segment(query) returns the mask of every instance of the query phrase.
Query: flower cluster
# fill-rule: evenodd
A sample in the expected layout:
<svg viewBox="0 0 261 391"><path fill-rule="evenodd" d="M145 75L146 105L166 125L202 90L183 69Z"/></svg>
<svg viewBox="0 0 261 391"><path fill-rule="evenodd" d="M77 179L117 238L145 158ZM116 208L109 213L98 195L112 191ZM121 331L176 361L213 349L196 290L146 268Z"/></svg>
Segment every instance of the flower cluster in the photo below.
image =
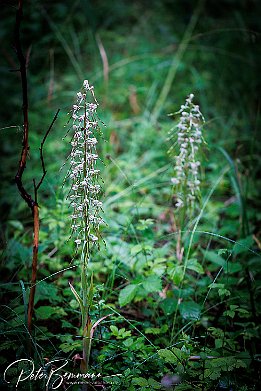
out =
<svg viewBox="0 0 261 391"><path fill-rule="evenodd" d="M99 158L96 150L97 140L95 136L99 130L97 113L98 103L95 97L93 85L92 87L86 79L83 84L83 90L77 93L77 101L72 108L71 117L73 122L72 127L74 133L71 142L71 152L68 158L70 162L70 166L66 178L70 183L70 189L67 198L69 198L72 209L71 220L72 220L71 229L77 247L85 242L88 247L92 243L97 243L99 239L99 226L104 223L100 215L102 208L102 203L99 199L101 188L99 183L100 171L97 167L97 162ZM87 101L91 99L92 103Z"/></svg>
<svg viewBox="0 0 261 391"><path fill-rule="evenodd" d="M197 198L198 200L200 193L200 185L199 172L200 162L198 159L200 145L203 141L202 132L202 127L204 122L204 118L200 111L199 106L194 104L193 102L194 95L190 94L187 98L184 104L176 114L180 115L179 123L170 131L170 140L175 139L179 149L179 154L175 158L175 165L174 169L175 175L171 180L177 191L177 201L175 206L178 208L186 207L187 208L192 208ZM169 150L170 154L174 150L175 144ZM172 132L175 128L176 132Z"/></svg>

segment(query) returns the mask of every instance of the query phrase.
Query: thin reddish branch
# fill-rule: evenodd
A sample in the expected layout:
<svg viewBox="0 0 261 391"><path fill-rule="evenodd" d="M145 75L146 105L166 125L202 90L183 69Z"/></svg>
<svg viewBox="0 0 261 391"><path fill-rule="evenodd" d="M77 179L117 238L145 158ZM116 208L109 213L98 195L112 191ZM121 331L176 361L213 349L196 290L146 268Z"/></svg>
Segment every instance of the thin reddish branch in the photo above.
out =
<svg viewBox="0 0 261 391"><path fill-rule="evenodd" d="M36 287L37 273L38 254L39 240L39 209L37 205L38 204L35 204L33 210L33 219L34 223L33 232L34 237L33 246L32 272L31 282L31 286L28 305L28 329L31 333L32 325L32 319L34 307L34 300Z"/></svg>

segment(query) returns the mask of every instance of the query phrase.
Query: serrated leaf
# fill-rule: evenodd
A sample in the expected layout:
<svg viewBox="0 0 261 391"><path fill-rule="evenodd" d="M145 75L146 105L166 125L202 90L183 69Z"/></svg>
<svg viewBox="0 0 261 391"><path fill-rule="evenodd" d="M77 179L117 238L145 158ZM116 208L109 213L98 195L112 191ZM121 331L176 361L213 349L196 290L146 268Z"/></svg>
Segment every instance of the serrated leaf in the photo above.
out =
<svg viewBox="0 0 261 391"><path fill-rule="evenodd" d="M159 276L155 275L150 275L152 276L147 277L145 281L143 281L142 285L145 290L149 293L160 291L162 290L162 286L161 279Z"/></svg>
<svg viewBox="0 0 261 391"><path fill-rule="evenodd" d="M173 298L165 298L160 304L160 306L166 315L170 315L173 314L176 310L177 304L177 300Z"/></svg>
<svg viewBox="0 0 261 391"><path fill-rule="evenodd" d="M228 290L224 288L222 288L218 290L218 294L222 297L223 296L230 296L231 292Z"/></svg>
<svg viewBox="0 0 261 391"><path fill-rule="evenodd" d="M228 310L224 311L223 315L226 316L228 316L232 318L233 319L235 315L235 311L231 310Z"/></svg>
<svg viewBox="0 0 261 391"><path fill-rule="evenodd" d="M122 289L120 292L119 297L119 303L121 307L126 305L127 304L132 301L135 296L138 289L138 285L130 284Z"/></svg>

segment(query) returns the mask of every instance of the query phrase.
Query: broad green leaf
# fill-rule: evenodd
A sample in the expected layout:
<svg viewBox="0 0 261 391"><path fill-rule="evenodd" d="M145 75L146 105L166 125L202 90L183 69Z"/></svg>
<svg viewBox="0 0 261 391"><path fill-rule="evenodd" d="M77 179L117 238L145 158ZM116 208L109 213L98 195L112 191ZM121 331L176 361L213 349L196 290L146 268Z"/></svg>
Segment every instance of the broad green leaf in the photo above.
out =
<svg viewBox="0 0 261 391"><path fill-rule="evenodd" d="M16 220L9 220L8 223L9 225L18 230L22 231L24 230L24 226L23 225L20 221Z"/></svg>
<svg viewBox="0 0 261 391"><path fill-rule="evenodd" d="M184 359L187 359L189 356L189 354L178 348L174 347L173 346L172 351L177 358L179 362Z"/></svg>
<svg viewBox="0 0 261 391"><path fill-rule="evenodd" d="M174 353L168 349L161 349L158 351L158 355L166 361L173 364L176 363L177 363L178 360Z"/></svg>
<svg viewBox="0 0 261 391"><path fill-rule="evenodd" d="M224 271L230 273L234 273L239 271L242 270L242 267L239 262L233 263L232 263L231 259L226 260L219 255L214 251L205 251L204 253L207 260L219 266L224 268Z"/></svg>
<svg viewBox="0 0 261 391"><path fill-rule="evenodd" d="M213 263L225 268L227 264L227 263L224 258L223 258L214 251L204 251L205 256L207 260Z"/></svg>
<svg viewBox="0 0 261 391"><path fill-rule="evenodd" d="M42 306L38 308L35 310L37 317L41 319L48 319L53 316L56 315L66 315L66 312L60 307Z"/></svg>
<svg viewBox="0 0 261 391"><path fill-rule="evenodd" d="M143 287L148 293L160 291L162 288L161 278L159 276L155 275L150 275L152 276L147 277L143 283L142 284Z"/></svg>
<svg viewBox="0 0 261 391"><path fill-rule="evenodd" d="M177 300L173 298L167 298L160 302L160 306L166 315L170 315L174 313L176 309L177 305Z"/></svg>
<svg viewBox="0 0 261 391"><path fill-rule="evenodd" d="M111 325L110 328L111 332L112 330L113 335L117 336L118 335L118 331L119 331L117 327L115 325Z"/></svg>
<svg viewBox="0 0 261 391"><path fill-rule="evenodd" d="M121 307L126 305L127 304L132 301L135 296L138 289L138 285L130 284L122 289L120 292L119 297L119 303Z"/></svg>
<svg viewBox="0 0 261 391"><path fill-rule="evenodd" d="M35 303L36 303L41 300L47 300L52 303L62 302L60 301L62 300L61 295L60 296L58 290L54 283L48 283L44 281L42 281L38 283L35 297Z"/></svg>
<svg viewBox="0 0 261 391"><path fill-rule="evenodd" d="M187 265L187 269L193 270L194 271L200 274L204 274L204 271L202 265L195 259L189 259Z"/></svg>
<svg viewBox="0 0 261 391"><path fill-rule="evenodd" d="M179 310L181 315L183 319L188 320L198 320L200 317L200 308L201 308L198 304L193 301L189 301L187 302L182 302L179 307Z"/></svg>
<svg viewBox="0 0 261 391"><path fill-rule="evenodd" d="M170 278L172 279L175 285L179 285L182 280L183 276L183 272L184 268L183 266L177 266L170 268L169 271Z"/></svg>

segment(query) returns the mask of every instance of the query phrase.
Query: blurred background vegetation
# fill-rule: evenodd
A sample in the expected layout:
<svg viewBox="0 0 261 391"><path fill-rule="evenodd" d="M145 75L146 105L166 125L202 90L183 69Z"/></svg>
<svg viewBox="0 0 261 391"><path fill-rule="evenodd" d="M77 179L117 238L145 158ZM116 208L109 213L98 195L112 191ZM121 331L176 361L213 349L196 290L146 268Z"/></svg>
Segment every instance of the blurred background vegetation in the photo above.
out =
<svg viewBox="0 0 261 391"><path fill-rule="evenodd" d="M83 79L88 78L95 86L102 105L101 115L107 124L106 139L116 133L120 150L128 145L129 133L134 133L130 126L142 120L150 121L150 117L164 84L167 74L184 36L191 17L200 3L202 7L196 25L191 35L183 56L177 58L178 68L166 100L161 108L161 121L168 122L167 114L176 110L189 92L194 92L207 119L211 121L208 137L214 143L218 140L230 150L234 157L244 154L245 148L255 154L257 146L257 134L259 79L259 1L233 0L199 2L195 1L118 1L26 1L22 30L23 49L28 56L29 100L30 104L30 160L27 171L29 187L38 167L38 145L57 108L61 108L62 112L46 147L46 160L49 172L48 183L55 186L56 178L55 171L64 159L64 146L61 140L67 112L73 101L75 92L80 88ZM13 44L16 1L3 1L1 7L0 41L1 45L1 158L2 218L5 222L10 213L17 213L18 204L22 207L13 182L21 146L21 92L19 72L14 72L18 66ZM110 69L103 79L104 68L101 54L104 49Z"/></svg>

